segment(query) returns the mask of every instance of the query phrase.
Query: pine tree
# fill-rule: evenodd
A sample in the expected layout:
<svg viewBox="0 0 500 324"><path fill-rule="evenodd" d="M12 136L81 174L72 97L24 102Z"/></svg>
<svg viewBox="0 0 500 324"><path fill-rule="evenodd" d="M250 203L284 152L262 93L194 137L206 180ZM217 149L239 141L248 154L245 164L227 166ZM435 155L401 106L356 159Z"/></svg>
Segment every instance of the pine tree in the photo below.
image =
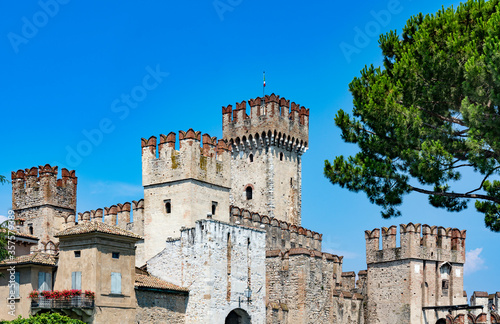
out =
<svg viewBox="0 0 500 324"><path fill-rule="evenodd" d="M452 211L462 211L470 199L474 200L477 211L485 215L485 226L494 231L500 231L500 86L500 11L499 0L485 1L469 1L454 8L442 9L433 16L420 14L409 19L401 34L392 31L380 36L379 43L384 59L383 68L365 67L349 86L353 99L352 117L340 109L335 118L336 125L341 128L343 141L357 144L361 152L347 158L338 155L332 163L325 161L324 175L332 182L355 192L364 191L371 202L382 207L382 216L386 218L402 214L396 207L402 204L403 196L413 191L428 195L430 205ZM475 170L476 183L466 190L454 191L465 169Z"/></svg>

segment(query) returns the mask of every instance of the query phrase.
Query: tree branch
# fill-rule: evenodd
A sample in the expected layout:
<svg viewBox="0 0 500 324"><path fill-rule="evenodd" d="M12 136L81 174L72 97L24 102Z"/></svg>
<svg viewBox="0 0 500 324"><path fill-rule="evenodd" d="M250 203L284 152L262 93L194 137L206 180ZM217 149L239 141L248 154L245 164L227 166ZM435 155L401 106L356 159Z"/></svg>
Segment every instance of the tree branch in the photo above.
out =
<svg viewBox="0 0 500 324"><path fill-rule="evenodd" d="M407 186L411 189L410 190L429 195L443 196L446 197L460 198L481 199L491 201L500 204L500 199L495 198L490 196L478 194L458 193L440 192L432 191L414 187L410 185Z"/></svg>

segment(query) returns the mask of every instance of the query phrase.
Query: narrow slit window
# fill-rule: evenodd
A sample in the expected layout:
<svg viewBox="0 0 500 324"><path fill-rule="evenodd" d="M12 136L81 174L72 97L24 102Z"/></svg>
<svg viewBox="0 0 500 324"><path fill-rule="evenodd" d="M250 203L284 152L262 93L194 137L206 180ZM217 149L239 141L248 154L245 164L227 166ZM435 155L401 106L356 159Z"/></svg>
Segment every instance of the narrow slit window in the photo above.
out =
<svg viewBox="0 0 500 324"><path fill-rule="evenodd" d="M171 213L172 206L171 205L171 201L169 200L168 199L165 203L165 209L167 214Z"/></svg>
<svg viewBox="0 0 500 324"><path fill-rule="evenodd" d="M216 212L218 203L213 201L212 204L212 215L216 215Z"/></svg>
<svg viewBox="0 0 500 324"><path fill-rule="evenodd" d="M283 161L283 154L281 151L280 156L280 161Z"/></svg>
<svg viewBox="0 0 500 324"><path fill-rule="evenodd" d="M248 200L252 200L253 196L252 188L249 185L246 189L246 199Z"/></svg>
<svg viewBox="0 0 500 324"><path fill-rule="evenodd" d="M254 159L253 154L250 154L249 157L250 162L253 162Z"/></svg>

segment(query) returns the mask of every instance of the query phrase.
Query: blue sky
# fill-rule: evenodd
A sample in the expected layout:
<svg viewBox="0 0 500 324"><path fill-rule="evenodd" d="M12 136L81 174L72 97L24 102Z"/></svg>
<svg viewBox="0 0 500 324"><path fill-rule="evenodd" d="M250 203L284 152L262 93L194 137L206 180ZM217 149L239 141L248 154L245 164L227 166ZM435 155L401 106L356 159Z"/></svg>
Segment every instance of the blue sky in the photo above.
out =
<svg viewBox="0 0 500 324"><path fill-rule="evenodd" d="M407 196L402 207L403 217L384 221L377 206L370 205L364 193L356 194L332 185L322 176L324 160L355 153L357 147L343 143L332 119L338 109L352 110L352 99L347 86L366 64L380 65L382 59L376 36L391 29L401 30L408 18L420 12L433 13L458 1L364 1L350 2L318 1L308 3L301 1L222 0L192 1L123 1L103 4L97 1L43 0L39 1L1 1L0 6L0 101L1 108L0 145L3 154L0 164L0 174L10 177L10 171L48 163L76 170L78 178L78 212L142 198L140 138L192 128L221 138L221 107L262 95L262 71L266 71L266 94L272 92L310 108L310 148L303 158L303 226L323 233L323 249L344 256L344 271L358 271L366 268L364 230L410 222L467 229L466 249L469 255L465 277L465 288L470 296L474 290L500 291L498 247L500 236L484 228L482 216L471 206L463 213L450 213L429 207L426 196L415 194ZM11 202L10 185L0 186L0 215L7 215ZM464 181L472 187L472 174L464 176Z"/></svg>

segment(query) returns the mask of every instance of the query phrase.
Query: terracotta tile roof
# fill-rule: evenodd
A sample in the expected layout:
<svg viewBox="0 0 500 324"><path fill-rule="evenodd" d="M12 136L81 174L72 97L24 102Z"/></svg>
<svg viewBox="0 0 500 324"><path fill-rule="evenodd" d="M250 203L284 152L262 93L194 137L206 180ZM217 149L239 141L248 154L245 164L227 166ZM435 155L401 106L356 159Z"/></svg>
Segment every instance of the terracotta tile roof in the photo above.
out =
<svg viewBox="0 0 500 324"><path fill-rule="evenodd" d="M54 255L40 252L34 252L36 253L21 256L17 257L12 260L7 259L0 262L0 266L12 265L29 264L38 264L43 265L56 266L56 259Z"/></svg>
<svg viewBox="0 0 500 324"><path fill-rule="evenodd" d="M66 229L56 234L55 237L59 237L73 235L91 233L97 232L102 233L124 236L139 239L143 239L142 237L132 232L122 229L118 227L103 223L104 222L94 221L91 222L87 221L78 224L72 227Z"/></svg>
<svg viewBox="0 0 500 324"><path fill-rule="evenodd" d="M478 297L489 297L488 293L487 292L479 291L474 291L473 296Z"/></svg>
<svg viewBox="0 0 500 324"><path fill-rule="evenodd" d="M136 274L135 281L135 287L153 288L171 290L183 292L187 292L190 291L186 288L178 286L168 282L162 280L149 274L148 275Z"/></svg>
<svg viewBox="0 0 500 324"><path fill-rule="evenodd" d="M266 253L266 257L275 257L280 256L281 252L280 250L267 250Z"/></svg>
<svg viewBox="0 0 500 324"><path fill-rule="evenodd" d="M348 277L355 276L355 272L353 271L349 271L351 272L342 272L342 277Z"/></svg>
<svg viewBox="0 0 500 324"><path fill-rule="evenodd" d="M353 299L362 300L364 299L364 296L363 295L358 293L354 293L353 298Z"/></svg>
<svg viewBox="0 0 500 324"><path fill-rule="evenodd" d="M464 289L463 293L463 297L467 297L467 293Z"/></svg>
<svg viewBox="0 0 500 324"><path fill-rule="evenodd" d="M358 276L367 275L367 270L362 270L358 272Z"/></svg>
<svg viewBox="0 0 500 324"><path fill-rule="evenodd" d="M13 230L9 230L10 233L14 233L15 236L27 238L38 240L40 240L36 236L24 233L21 233L17 231ZM5 231L5 229L0 230L3 231Z"/></svg>

